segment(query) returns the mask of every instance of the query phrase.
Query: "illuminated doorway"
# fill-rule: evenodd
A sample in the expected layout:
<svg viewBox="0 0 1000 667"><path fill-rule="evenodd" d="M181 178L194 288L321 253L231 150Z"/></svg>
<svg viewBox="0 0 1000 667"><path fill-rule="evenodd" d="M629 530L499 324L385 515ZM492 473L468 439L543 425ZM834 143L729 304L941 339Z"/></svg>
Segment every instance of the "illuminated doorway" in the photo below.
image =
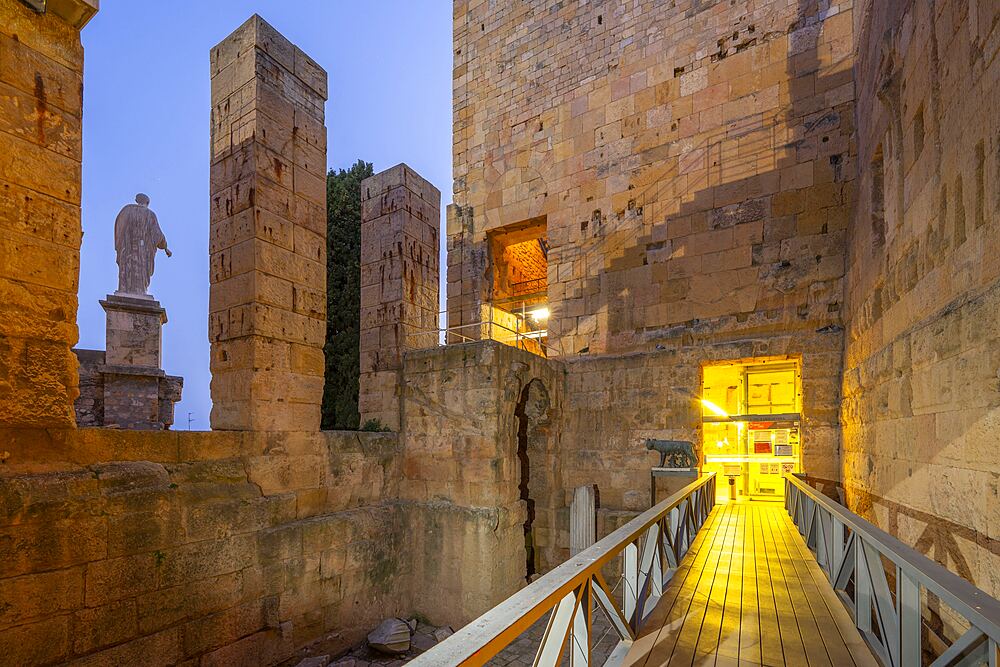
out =
<svg viewBox="0 0 1000 667"><path fill-rule="evenodd" d="M703 471L718 473L717 498L721 502L731 498L758 500L782 500L784 496L783 473L801 472L801 365L797 359L779 359L729 362L704 366L702 395Z"/></svg>

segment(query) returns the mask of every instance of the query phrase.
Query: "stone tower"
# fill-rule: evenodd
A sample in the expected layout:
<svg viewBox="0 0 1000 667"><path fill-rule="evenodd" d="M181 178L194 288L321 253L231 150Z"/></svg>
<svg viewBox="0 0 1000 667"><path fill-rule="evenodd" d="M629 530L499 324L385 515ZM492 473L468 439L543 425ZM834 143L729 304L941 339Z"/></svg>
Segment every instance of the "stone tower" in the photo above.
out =
<svg viewBox="0 0 1000 667"><path fill-rule="evenodd" d="M402 355L405 350L433 347L438 344L439 262L440 191L404 163L367 178L362 184L360 364L359 407L362 422L375 418L394 431L400 427L398 374L402 366Z"/></svg>
<svg viewBox="0 0 1000 667"><path fill-rule="evenodd" d="M256 14L211 51L212 129L210 267L210 330L213 409L211 419L212 429L281 431L318 429L323 385L326 308L326 130L324 124L324 103L327 97L327 75L321 67Z"/></svg>

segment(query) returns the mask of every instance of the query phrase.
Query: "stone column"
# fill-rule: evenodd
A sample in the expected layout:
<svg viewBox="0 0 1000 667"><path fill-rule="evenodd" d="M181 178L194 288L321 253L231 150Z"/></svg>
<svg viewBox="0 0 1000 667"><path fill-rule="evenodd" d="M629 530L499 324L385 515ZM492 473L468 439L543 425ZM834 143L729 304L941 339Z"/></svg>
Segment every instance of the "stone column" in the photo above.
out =
<svg viewBox="0 0 1000 667"><path fill-rule="evenodd" d="M596 485L585 485L576 487L570 509L570 555L574 556L593 545L596 541Z"/></svg>
<svg viewBox="0 0 1000 667"><path fill-rule="evenodd" d="M360 368L359 407L362 422L376 418L393 431L400 428L399 377L404 350L434 347L438 342L440 191L404 163L367 178L362 184Z"/></svg>
<svg viewBox="0 0 1000 667"><path fill-rule="evenodd" d="M211 418L212 429L289 431L319 429L323 385L326 312L326 130L324 126L324 103L327 98L327 76L323 69L256 14L211 51L212 128L210 266L210 329L213 408Z"/></svg>
<svg viewBox="0 0 1000 667"><path fill-rule="evenodd" d="M71 349L78 337L76 316L81 234L80 203L83 51L78 32L97 11L97 0L65 0L46 4L0 0L0 279L0 427L75 428L73 402L78 392L77 360Z"/></svg>

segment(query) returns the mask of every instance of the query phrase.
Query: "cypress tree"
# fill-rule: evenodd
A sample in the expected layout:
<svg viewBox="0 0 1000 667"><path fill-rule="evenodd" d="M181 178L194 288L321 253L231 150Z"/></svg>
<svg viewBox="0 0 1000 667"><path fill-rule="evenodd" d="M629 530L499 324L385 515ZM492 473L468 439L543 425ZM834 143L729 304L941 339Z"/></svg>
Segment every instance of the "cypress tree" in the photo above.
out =
<svg viewBox="0 0 1000 667"><path fill-rule="evenodd" d="M357 429L359 424L358 400L359 380L360 276L361 181L374 174L372 164L359 160L349 170L330 170L327 177L327 328L325 346L325 380L323 397L321 427L325 429Z"/></svg>

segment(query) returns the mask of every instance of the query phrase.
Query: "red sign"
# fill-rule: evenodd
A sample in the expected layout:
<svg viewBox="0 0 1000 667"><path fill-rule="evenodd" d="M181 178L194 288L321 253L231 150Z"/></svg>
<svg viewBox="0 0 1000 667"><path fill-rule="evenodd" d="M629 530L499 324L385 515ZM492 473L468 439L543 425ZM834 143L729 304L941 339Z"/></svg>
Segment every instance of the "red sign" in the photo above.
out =
<svg viewBox="0 0 1000 667"><path fill-rule="evenodd" d="M771 441L754 441L754 450L755 454L769 454L772 452Z"/></svg>

